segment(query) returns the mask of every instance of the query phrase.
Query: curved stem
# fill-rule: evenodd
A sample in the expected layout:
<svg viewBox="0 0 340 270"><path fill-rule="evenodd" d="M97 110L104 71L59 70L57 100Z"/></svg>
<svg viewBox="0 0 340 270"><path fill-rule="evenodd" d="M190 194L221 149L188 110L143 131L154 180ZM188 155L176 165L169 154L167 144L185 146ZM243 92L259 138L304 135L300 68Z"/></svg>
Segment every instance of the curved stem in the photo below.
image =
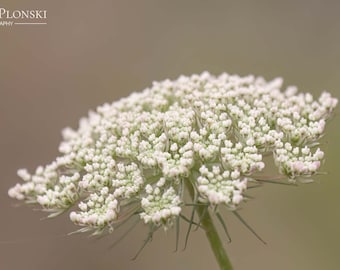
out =
<svg viewBox="0 0 340 270"><path fill-rule="evenodd" d="M217 231L212 219L211 215L208 210L206 205L198 205L197 210L202 226L204 229L212 250L214 254L220 269L223 270L231 270L233 269L230 261L225 250L222 242ZM190 181L185 181L191 198L194 200L195 192L193 187Z"/></svg>

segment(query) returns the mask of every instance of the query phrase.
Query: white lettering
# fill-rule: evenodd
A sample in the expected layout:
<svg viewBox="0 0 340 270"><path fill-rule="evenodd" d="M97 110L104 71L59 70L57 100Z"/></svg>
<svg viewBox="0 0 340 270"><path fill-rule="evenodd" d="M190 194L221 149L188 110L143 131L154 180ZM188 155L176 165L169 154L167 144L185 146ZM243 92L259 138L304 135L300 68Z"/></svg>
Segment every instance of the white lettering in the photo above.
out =
<svg viewBox="0 0 340 270"><path fill-rule="evenodd" d="M11 10L5 9L7 8L0 7L0 26L4 26L9 24L6 24L10 22L11 21L5 21L6 19L9 20L11 19L18 20L33 19L38 19L40 20L47 19L47 10L31 9L27 9L23 10L19 9ZM38 24L38 22L30 23L28 23L27 20L26 21L26 22L21 21L20 24L35 24L34 23ZM10 25L14 24L13 20Z"/></svg>
<svg viewBox="0 0 340 270"><path fill-rule="evenodd" d="M21 18L21 12L18 10L14 10L12 13L12 17L8 17L8 18L12 18L17 19Z"/></svg>
<svg viewBox="0 0 340 270"><path fill-rule="evenodd" d="M13 21L0 21L0 26L12 26L13 25Z"/></svg>
<svg viewBox="0 0 340 270"><path fill-rule="evenodd" d="M6 9L2 8L0 8L0 19L2 18L2 14L3 16L6 12Z"/></svg>
<svg viewBox="0 0 340 270"><path fill-rule="evenodd" d="M4 8L0 7L0 22L2 18L3 19L47 19L47 10L8 10Z"/></svg>
<svg viewBox="0 0 340 270"><path fill-rule="evenodd" d="M47 17L47 11L45 10L36 10L35 13L35 18L46 19Z"/></svg>
<svg viewBox="0 0 340 270"><path fill-rule="evenodd" d="M35 10L31 10L30 12L29 10L30 18L38 18L35 16L36 12Z"/></svg>
<svg viewBox="0 0 340 270"><path fill-rule="evenodd" d="M30 18L29 15L30 15L30 11L28 10L24 11L21 11L21 17L19 18Z"/></svg>

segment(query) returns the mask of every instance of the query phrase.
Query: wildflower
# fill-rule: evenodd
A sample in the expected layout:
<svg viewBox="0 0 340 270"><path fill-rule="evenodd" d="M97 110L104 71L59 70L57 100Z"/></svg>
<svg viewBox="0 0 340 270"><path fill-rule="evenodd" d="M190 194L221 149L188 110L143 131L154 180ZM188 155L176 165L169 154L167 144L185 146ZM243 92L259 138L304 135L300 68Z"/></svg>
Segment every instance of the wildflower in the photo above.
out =
<svg viewBox="0 0 340 270"><path fill-rule="evenodd" d="M63 139L59 148L60 156L44 167L39 166L33 174L24 169L18 170L18 176L24 181L9 189L9 197L37 204L55 216L74 206L78 208L70 213L71 222L97 232L114 228L115 224L132 214L137 214L144 223L168 228L179 215L186 202L184 188L190 184L197 194L193 202L215 206L223 204L234 210L242 201L247 187L265 167L263 156L271 153L279 172L291 181L316 174L325 155L319 148L315 149L318 139L323 135L326 121L330 116L337 104L337 99L325 92L316 100L311 94L298 93L296 87L289 87L281 92L282 82L280 78L267 82L262 77L229 75L225 73L217 77L205 72L200 75L182 76L173 81L154 82L151 87L110 104L105 104L81 120L78 129L65 128L62 133Z"/></svg>

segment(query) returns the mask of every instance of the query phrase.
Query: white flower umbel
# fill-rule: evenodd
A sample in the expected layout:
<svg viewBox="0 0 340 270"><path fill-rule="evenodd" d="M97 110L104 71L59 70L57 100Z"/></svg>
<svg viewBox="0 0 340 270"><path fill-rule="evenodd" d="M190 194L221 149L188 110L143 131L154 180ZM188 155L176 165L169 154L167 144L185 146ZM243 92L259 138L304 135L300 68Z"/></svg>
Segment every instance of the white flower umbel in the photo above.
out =
<svg viewBox="0 0 340 270"><path fill-rule="evenodd" d="M166 178L161 178L156 184L153 188L150 184L145 187L146 195L141 201L141 206L144 211L139 215L143 219L145 223L163 224L167 226L171 224L171 217L175 217L179 215L181 211L181 207L179 205L181 204L181 200L173 186L166 187Z"/></svg>
<svg viewBox="0 0 340 270"><path fill-rule="evenodd" d="M69 217L76 224L100 232L106 228L111 229L128 215L138 215L142 221L157 227L170 227L173 220L180 216L182 208L187 205L204 204L215 207L222 204L234 210L242 202L247 183L266 167L262 156L272 154L279 171L291 181L303 177L309 177L317 173L324 157L322 150L313 148L324 132L326 122L337 105L337 99L325 92L316 100L311 94L298 93L297 88L291 86L281 91L282 79L266 82L263 78L251 76L241 77L224 73L216 77L206 72L199 75L183 76L173 81L154 82L151 87L110 104L105 104L81 120L77 130L65 128L59 149L61 154L50 165L38 167L33 175L23 168L17 172L23 182L9 189L9 195L14 198L41 205L43 209L56 215L75 206ZM189 185L195 192L194 201L189 202L183 189Z"/></svg>
<svg viewBox="0 0 340 270"><path fill-rule="evenodd" d="M207 202L213 205L217 205L223 203L229 206L234 206L240 203L243 199L242 192L246 189L247 185L247 179L245 178L241 180L239 179L240 175L239 171L234 171L230 173L230 171L226 170L222 172L219 166L213 166L211 172L203 165L200 169L200 175L197 179L198 190L202 197L203 202L205 197Z"/></svg>

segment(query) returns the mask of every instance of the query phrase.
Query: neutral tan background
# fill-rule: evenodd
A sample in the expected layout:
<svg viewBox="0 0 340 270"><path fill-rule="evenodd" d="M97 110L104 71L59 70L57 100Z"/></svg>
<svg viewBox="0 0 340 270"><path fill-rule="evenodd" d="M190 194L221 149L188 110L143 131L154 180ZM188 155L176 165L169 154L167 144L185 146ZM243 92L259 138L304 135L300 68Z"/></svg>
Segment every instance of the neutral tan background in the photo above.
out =
<svg viewBox="0 0 340 270"><path fill-rule="evenodd" d="M76 128L78 119L90 109L147 87L153 81L207 70L215 74L223 72L262 75L269 79L282 75L288 84L297 84L301 90L319 95L325 88L340 98L340 1L294 1L102 1L32 1L0 1L0 7L15 9L48 9L48 26L17 26L8 28L0 27L0 162L1 170L0 193L0 270L33 270L52 269L77 270L104 269L218 269L204 235L199 231L192 234L187 251L174 253L175 239L173 232L159 232L136 261L130 260L139 248L146 233L145 227L140 226L115 248L109 249L109 245L118 237L114 234L98 241L84 235L64 236L75 228L65 215L53 220L41 220L44 214L24 206L15 208L16 202L7 198L7 189L18 181L16 170L22 166L32 170L38 165L47 163L56 156L62 128L68 125ZM339 115L329 124L324 141L327 162L322 169L330 174L318 178L318 182L310 185L302 185L297 188L274 185L267 185L250 193L256 197L245 205L241 213L269 244L263 245L231 215L227 215L227 222L234 241L226 247L236 269L340 269L340 189L339 150L340 120Z"/></svg>

